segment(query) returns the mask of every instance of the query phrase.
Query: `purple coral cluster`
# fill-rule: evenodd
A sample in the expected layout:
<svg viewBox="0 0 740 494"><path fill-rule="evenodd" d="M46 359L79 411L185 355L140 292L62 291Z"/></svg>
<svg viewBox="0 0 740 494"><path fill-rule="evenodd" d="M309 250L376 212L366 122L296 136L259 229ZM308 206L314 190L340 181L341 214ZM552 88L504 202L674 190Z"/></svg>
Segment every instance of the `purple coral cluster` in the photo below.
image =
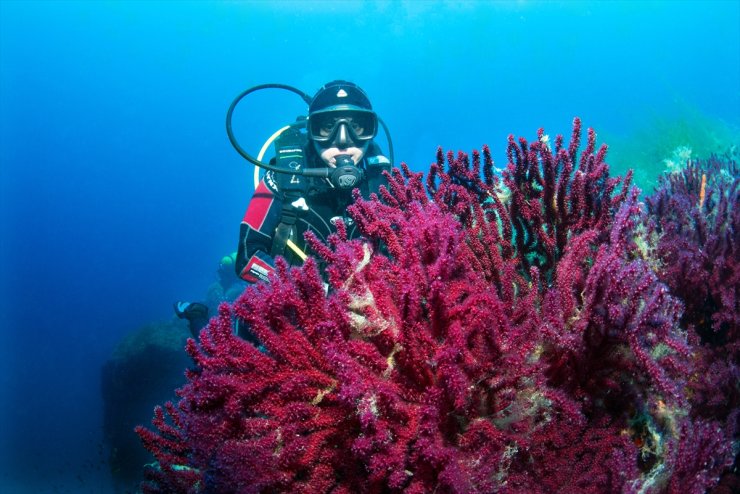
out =
<svg viewBox="0 0 740 494"><path fill-rule="evenodd" d="M740 169L735 161L728 156L713 155L709 159L690 162L681 171L663 176L654 194L646 199L650 216L650 230L658 239L654 256L660 263L656 270L662 279L685 303L684 324L694 328L706 339L712 339L713 334L727 342L737 357L740 326L740 246L737 241L740 230Z"/></svg>
<svg viewBox="0 0 740 494"><path fill-rule="evenodd" d="M657 275L684 304L681 326L687 328L692 346L692 367L687 383L687 395L691 404L688 413L698 421L707 420L726 431L737 443L740 403L740 260L740 167L729 154L712 156L704 160L689 161L681 170L663 176L653 194L646 199L649 216L643 237L650 243L650 257ZM740 488L740 479L733 473L725 476L724 480L732 485L719 492L737 492Z"/></svg>
<svg viewBox="0 0 740 494"><path fill-rule="evenodd" d="M426 177L403 166L389 176L389 187L367 201L358 196L350 211L365 237L349 241L341 223L327 245L310 238L315 254L327 262L328 295L312 258L300 269L289 269L281 260L271 283L251 287L232 305L222 305L219 314L187 349L195 361L177 404L156 409L153 430L136 429L158 462L147 469L144 492L489 493L706 492L733 461L738 402L722 402L715 394L737 398L736 322L728 321L731 292L720 287L720 302L707 317L725 325L722 341L704 342L685 316L680 276L659 269L672 254L669 221L661 223L654 209L646 213L629 179L609 178L605 145L596 150L594 131L589 130L585 150L579 153L580 121L576 119L568 147L559 135L552 150L542 130L534 142L509 137L508 165L502 177L495 176L489 149L467 155L440 152ZM737 216L737 185L710 194L701 206L723 208L722 220L707 219L736 249L737 233L722 222ZM259 349L234 335L234 321L248 325L263 346ZM646 237L665 247L645 249ZM724 359L721 364L706 361L710 354Z"/></svg>

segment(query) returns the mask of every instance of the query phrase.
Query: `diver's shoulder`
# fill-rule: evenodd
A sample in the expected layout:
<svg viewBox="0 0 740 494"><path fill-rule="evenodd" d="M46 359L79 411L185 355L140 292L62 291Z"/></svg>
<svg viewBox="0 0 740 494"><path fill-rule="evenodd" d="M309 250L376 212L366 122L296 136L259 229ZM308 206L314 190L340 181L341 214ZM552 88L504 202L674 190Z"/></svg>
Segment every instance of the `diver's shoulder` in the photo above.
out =
<svg viewBox="0 0 740 494"><path fill-rule="evenodd" d="M368 166L383 167L390 167L390 160L385 155L381 149L377 144L373 142L369 147L367 151L365 156L365 160Z"/></svg>
<svg viewBox="0 0 740 494"><path fill-rule="evenodd" d="M265 185L271 192L275 193L279 193L280 189L280 179L275 175L279 175L277 173L269 169L263 176L263 181Z"/></svg>

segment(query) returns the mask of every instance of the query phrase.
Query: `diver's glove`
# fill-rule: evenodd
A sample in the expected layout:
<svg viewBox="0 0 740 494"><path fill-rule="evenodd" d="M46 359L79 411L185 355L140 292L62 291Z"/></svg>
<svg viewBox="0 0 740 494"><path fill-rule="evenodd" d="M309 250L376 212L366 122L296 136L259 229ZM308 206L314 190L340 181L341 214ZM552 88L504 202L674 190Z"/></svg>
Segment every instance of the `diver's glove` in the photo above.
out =
<svg viewBox="0 0 740 494"><path fill-rule="evenodd" d="M178 318L185 319L189 321L202 320L208 321L208 307L202 303L194 302L183 302L175 302L173 306L175 314Z"/></svg>
<svg viewBox="0 0 740 494"><path fill-rule="evenodd" d="M247 262L247 263L240 273L240 277L244 280L250 283L256 283L260 281L269 281L269 274L275 271L275 266L274 259L269 255L261 251L257 251Z"/></svg>

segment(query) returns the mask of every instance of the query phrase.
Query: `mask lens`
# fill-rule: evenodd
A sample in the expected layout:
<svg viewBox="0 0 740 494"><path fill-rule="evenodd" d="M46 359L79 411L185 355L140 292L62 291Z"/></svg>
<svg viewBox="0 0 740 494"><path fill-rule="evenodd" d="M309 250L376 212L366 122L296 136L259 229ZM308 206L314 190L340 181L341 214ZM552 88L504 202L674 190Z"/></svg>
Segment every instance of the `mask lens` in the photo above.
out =
<svg viewBox="0 0 740 494"><path fill-rule="evenodd" d="M340 119L337 117L332 117L328 115L326 117L320 120L322 121L317 124L319 128L318 135L323 138L328 139L331 135L338 124Z"/></svg>
<svg viewBox="0 0 740 494"><path fill-rule="evenodd" d="M377 127L377 119L374 113L370 111L354 110L334 110L336 111L318 112L310 116L309 121L309 126L312 140L323 142L330 141L334 139L340 125L345 125L354 140L364 141L372 139L376 135Z"/></svg>

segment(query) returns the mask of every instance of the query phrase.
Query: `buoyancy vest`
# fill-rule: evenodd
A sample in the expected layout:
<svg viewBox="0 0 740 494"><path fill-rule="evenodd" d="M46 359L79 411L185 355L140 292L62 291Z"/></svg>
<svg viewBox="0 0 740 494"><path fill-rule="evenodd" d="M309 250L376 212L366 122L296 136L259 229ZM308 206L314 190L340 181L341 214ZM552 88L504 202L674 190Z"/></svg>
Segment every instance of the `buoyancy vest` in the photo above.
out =
<svg viewBox="0 0 740 494"><path fill-rule="evenodd" d="M346 225L349 238L356 238L360 233L345 209L353 202L351 191L334 188L328 179L283 173L268 172L265 177L265 181L282 200L281 220L274 233L271 256L281 255L291 264L300 264L303 259L292 249L287 247L289 239L304 252L308 254L304 236L304 232L311 231L322 241L326 241L329 235L336 231L336 222L341 219ZM364 177L357 187L364 198L368 198L370 194L379 190L380 186L387 183L382 171L390 169L390 162L380 151L379 147L372 142L359 166L364 172Z"/></svg>

